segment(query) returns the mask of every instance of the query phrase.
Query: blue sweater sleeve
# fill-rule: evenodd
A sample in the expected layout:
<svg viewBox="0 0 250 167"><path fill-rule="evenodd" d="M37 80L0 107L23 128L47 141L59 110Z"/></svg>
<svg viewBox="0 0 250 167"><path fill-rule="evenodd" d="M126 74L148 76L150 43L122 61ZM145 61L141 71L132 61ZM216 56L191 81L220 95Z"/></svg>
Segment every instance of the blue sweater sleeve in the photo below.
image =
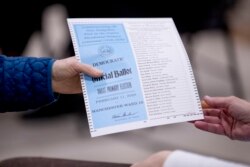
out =
<svg viewBox="0 0 250 167"><path fill-rule="evenodd" d="M13 111L21 111L30 109L34 109L53 102L55 99L54 94L52 90L51 80L52 78L51 73L52 67L54 60L50 58L43 58L21 57L12 57L0 56L0 112Z"/></svg>

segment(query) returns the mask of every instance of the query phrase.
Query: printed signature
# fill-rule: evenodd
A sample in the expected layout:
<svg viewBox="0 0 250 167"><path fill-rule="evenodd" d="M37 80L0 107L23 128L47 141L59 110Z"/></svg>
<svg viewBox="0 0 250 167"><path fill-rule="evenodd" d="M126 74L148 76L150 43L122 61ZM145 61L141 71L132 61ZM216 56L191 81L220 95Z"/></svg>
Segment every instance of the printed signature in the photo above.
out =
<svg viewBox="0 0 250 167"><path fill-rule="evenodd" d="M126 117L135 115L138 113L136 112L125 112L121 113L112 115L112 117L113 119L118 118Z"/></svg>

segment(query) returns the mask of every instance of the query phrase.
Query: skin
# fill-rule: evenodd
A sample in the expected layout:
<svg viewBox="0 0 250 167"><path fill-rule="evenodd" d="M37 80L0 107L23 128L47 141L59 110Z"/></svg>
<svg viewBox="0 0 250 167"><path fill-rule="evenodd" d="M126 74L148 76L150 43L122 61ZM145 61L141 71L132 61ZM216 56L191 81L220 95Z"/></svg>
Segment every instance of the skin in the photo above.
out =
<svg viewBox="0 0 250 167"><path fill-rule="evenodd" d="M236 140L249 141L250 139L250 103L247 101L234 96L224 97L212 97L206 96L205 95L204 100L207 104L210 107L203 109L204 115L204 120L195 121L194 124L197 128L205 131L221 135L225 135L231 139Z"/></svg>
<svg viewBox="0 0 250 167"><path fill-rule="evenodd" d="M213 97L205 96L202 102L202 104L204 115L204 120L195 121L193 122L195 126L199 129L209 132L221 135L224 135L234 140L250 141L250 103L247 101L234 96L224 97ZM165 161L170 155L172 151L162 151L156 153L152 155L146 159L131 166L132 167L162 167Z"/></svg>
<svg viewBox="0 0 250 167"><path fill-rule="evenodd" d="M80 93L82 92L79 73L83 73L93 77L98 77L102 76L102 72L99 70L89 65L80 63L75 57L69 57L69 58L58 60L55 61L52 68L52 87L53 91L58 93L65 94L75 94Z"/></svg>
<svg viewBox="0 0 250 167"><path fill-rule="evenodd" d="M140 162L138 162L132 165L131 167L162 167L166 159L172 152L170 151L161 151L156 153L151 155L151 156L144 160Z"/></svg>

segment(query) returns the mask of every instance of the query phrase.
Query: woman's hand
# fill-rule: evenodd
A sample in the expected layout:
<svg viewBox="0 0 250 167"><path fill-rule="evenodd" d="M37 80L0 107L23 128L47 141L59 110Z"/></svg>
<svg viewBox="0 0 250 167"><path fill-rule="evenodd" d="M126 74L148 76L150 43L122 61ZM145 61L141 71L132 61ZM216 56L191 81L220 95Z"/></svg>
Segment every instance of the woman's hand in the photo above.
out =
<svg viewBox="0 0 250 167"><path fill-rule="evenodd" d="M69 57L69 58L58 60L55 61L52 67L52 87L54 92L65 94L73 94L80 93L82 92L80 80L80 73L83 73L93 77L98 77L102 76L102 72L100 70L96 69L91 66L86 64L82 64L74 57Z"/></svg>

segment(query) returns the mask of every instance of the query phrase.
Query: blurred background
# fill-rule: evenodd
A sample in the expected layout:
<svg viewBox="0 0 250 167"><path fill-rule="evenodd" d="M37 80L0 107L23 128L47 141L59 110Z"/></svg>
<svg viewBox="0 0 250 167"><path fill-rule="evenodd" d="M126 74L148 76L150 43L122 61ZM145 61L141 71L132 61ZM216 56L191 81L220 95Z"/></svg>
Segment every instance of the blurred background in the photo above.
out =
<svg viewBox="0 0 250 167"><path fill-rule="evenodd" d="M51 57L59 59L74 55L73 49L67 26L66 18L124 17L172 17L180 34L191 61L201 99L204 95L217 96L225 96L234 95L250 101L250 70L249 66L250 58L250 0L219 0L199 1L191 0L187 1L171 0L162 1L158 0L141 2L137 1L123 1L107 0L105 1L85 1L77 2L71 1L29 2L16 2L15 5L10 2L1 3L0 18L1 22L0 31L0 52L9 56L16 56ZM170 150L181 149L198 153L215 156L221 158L250 164L250 142L242 142L229 140L225 137L203 132L194 128L191 123L181 123L137 130L94 138L90 137L82 95L61 95L58 102L50 106L38 110L19 113L5 113L0 115L0 160L15 157L32 156L53 157L71 159L132 163L145 158L155 152L166 149Z"/></svg>

